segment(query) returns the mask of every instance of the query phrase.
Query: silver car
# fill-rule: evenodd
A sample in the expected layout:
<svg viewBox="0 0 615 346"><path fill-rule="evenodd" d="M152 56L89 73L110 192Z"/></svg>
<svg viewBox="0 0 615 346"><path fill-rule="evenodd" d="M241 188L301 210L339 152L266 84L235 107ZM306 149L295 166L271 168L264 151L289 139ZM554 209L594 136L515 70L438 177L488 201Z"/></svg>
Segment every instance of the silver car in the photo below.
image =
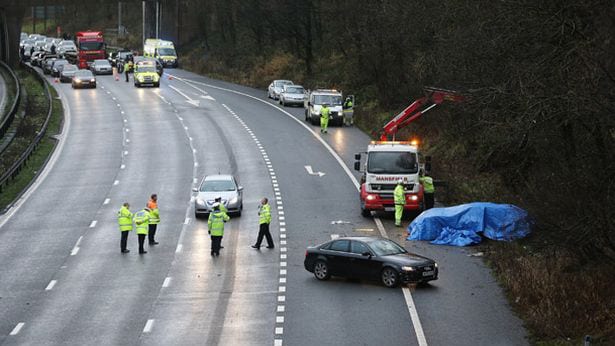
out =
<svg viewBox="0 0 615 346"><path fill-rule="evenodd" d="M279 97L279 103L284 106L289 105L298 105L303 106L305 98L305 91L303 87L299 85L284 85Z"/></svg>
<svg viewBox="0 0 615 346"><path fill-rule="evenodd" d="M291 85L295 84L292 81L288 80L275 80L269 85L268 90L268 97L273 99L277 101L284 85Z"/></svg>
<svg viewBox="0 0 615 346"><path fill-rule="evenodd" d="M229 213L234 213L240 217L243 208L242 197L242 193L243 187L238 185L237 180L231 175L223 174L225 175L210 175L205 177L198 188L192 190L197 193L194 203L195 211L195 217L206 216L212 211L216 198L221 197L221 203L225 206Z"/></svg>
<svg viewBox="0 0 615 346"><path fill-rule="evenodd" d="M79 70L77 66L73 64L67 64L65 65L64 65L61 72L60 73L60 81L64 83L68 83L72 81L72 79L77 71Z"/></svg>
<svg viewBox="0 0 615 346"><path fill-rule="evenodd" d="M113 70L111 65L108 60L104 59L98 59L93 61L93 62L90 66L91 71L96 75L103 74L112 74Z"/></svg>

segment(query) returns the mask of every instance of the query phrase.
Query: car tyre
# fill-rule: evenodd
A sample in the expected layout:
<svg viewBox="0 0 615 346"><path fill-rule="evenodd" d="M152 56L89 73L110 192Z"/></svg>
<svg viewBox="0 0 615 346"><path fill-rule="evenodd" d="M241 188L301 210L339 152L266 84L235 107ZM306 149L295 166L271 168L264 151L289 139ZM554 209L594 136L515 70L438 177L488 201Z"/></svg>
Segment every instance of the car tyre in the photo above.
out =
<svg viewBox="0 0 615 346"><path fill-rule="evenodd" d="M363 207L361 207L361 215L364 217L370 217L371 215L371 214L370 210L367 209Z"/></svg>
<svg viewBox="0 0 615 346"><path fill-rule="evenodd" d="M329 268L328 267L327 263L321 260L319 260L315 262L314 267L314 275L317 279L322 281L327 280L330 278Z"/></svg>
<svg viewBox="0 0 615 346"><path fill-rule="evenodd" d="M398 286L399 282L399 276L398 272L394 269L390 267L387 267L382 270L381 275L381 280L384 285L389 288L394 288Z"/></svg>

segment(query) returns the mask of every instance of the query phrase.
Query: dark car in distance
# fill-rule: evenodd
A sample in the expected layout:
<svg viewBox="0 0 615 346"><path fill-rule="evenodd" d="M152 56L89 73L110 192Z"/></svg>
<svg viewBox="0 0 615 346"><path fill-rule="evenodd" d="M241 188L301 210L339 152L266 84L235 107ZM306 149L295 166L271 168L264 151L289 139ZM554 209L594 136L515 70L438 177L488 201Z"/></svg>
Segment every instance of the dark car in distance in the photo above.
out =
<svg viewBox="0 0 615 346"><path fill-rule="evenodd" d="M387 287L395 287L402 283L424 283L438 279L438 265L434 260L409 252L395 242L388 239L376 237L344 237L329 241L317 246L308 247L305 255L304 266L307 271L312 272L318 280L327 280L332 276L336 276L379 281Z"/></svg>

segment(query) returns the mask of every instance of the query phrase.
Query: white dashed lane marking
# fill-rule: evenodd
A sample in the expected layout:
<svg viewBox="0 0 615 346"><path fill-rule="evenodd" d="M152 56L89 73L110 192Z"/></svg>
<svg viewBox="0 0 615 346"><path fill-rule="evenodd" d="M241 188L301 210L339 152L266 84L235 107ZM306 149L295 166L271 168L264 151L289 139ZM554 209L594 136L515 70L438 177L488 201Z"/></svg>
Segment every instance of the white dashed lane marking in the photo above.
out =
<svg viewBox="0 0 615 346"><path fill-rule="evenodd" d="M57 282L57 280L51 280L45 289L47 291L52 290L56 284Z"/></svg>
<svg viewBox="0 0 615 346"><path fill-rule="evenodd" d="M162 285L163 288L168 287L169 287L169 286L171 282L171 277L166 277Z"/></svg>
<svg viewBox="0 0 615 346"><path fill-rule="evenodd" d="M90 225L89 228L94 228L96 226L97 222L97 220L93 220Z"/></svg>
<svg viewBox="0 0 615 346"><path fill-rule="evenodd" d="M110 198L106 198L103 203L103 205L105 205L109 204L110 200Z"/></svg>
<svg viewBox="0 0 615 346"><path fill-rule="evenodd" d="M10 333L9 335L13 336L18 334L21 330L25 324L24 322L19 322Z"/></svg>
<svg viewBox="0 0 615 346"><path fill-rule="evenodd" d="M150 333L153 327L154 321L154 319L148 319L143 330L143 333Z"/></svg>

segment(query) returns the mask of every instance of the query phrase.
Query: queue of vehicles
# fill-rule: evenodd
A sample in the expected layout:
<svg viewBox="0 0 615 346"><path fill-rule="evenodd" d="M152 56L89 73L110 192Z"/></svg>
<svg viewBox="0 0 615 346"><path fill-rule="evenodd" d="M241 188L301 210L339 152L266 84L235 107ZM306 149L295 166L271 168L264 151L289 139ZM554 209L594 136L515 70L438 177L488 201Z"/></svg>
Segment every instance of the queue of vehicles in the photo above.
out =
<svg viewBox="0 0 615 346"><path fill-rule="evenodd" d="M30 62L32 66L42 67L44 73L59 78L61 82L67 82L69 78L74 78L75 70L71 67L63 74L64 65L72 65L80 69L89 69L93 75L113 74L113 68L116 67L118 73L123 73L125 63L131 63L129 73L133 73L134 87L148 86L159 87L161 78L165 67L177 67L179 63L173 43L169 41L154 39L146 39L143 49L145 56L137 56L132 51L126 50L114 51L107 55L103 33L99 31L85 31L76 33L75 42L58 38L48 38L43 35L22 33L20 44L21 57L23 61ZM95 81L73 83L73 86L86 85L95 87Z"/></svg>

